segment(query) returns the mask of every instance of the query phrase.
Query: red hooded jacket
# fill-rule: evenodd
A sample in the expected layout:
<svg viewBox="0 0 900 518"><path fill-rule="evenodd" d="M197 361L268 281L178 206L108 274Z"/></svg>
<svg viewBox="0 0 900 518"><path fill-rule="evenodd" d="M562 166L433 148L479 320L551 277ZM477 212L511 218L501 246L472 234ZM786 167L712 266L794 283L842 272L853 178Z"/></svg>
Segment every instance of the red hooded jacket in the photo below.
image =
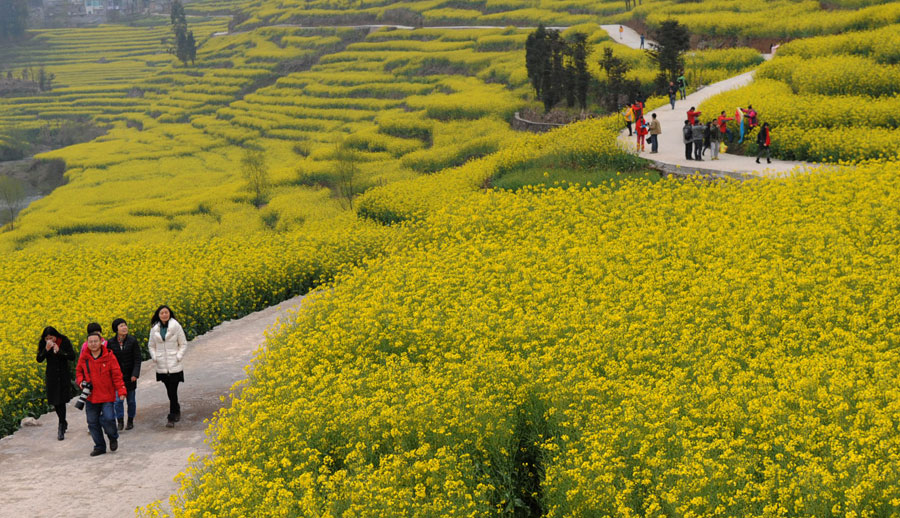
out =
<svg viewBox="0 0 900 518"><path fill-rule="evenodd" d="M122 377L118 362L114 354L102 344L100 356L95 358L89 353L80 356L76 371L76 383L81 386L82 381L88 381L92 383L92 391L86 400L96 404L116 401L117 392L123 398L127 393Z"/></svg>

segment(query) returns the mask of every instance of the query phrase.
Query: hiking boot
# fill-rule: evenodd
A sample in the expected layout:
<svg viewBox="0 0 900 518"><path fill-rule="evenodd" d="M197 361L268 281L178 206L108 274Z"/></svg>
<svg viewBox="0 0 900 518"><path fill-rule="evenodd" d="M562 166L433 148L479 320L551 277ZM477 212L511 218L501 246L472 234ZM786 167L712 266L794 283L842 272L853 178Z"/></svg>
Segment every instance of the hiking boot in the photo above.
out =
<svg viewBox="0 0 900 518"><path fill-rule="evenodd" d="M92 457L105 454L106 452L105 450L95 449L93 449L90 454L91 458Z"/></svg>
<svg viewBox="0 0 900 518"><path fill-rule="evenodd" d="M125 430L129 430L133 429L133 418L131 417L129 417L127 421L127 423L125 427Z"/></svg>
<svg viewBox="0 0 900 518"><path fill-rule="evenodd" d="M124 418L117 418L117 425L118 431L122 431L124 429L125 425Z"/></svg>
<svg viewBox="0 0 900 518"><path fill-rule="evenodd" d="M112 451L116 451L118 448L118 444L117 439L110 438L109 441L109 449Z"/></svg>

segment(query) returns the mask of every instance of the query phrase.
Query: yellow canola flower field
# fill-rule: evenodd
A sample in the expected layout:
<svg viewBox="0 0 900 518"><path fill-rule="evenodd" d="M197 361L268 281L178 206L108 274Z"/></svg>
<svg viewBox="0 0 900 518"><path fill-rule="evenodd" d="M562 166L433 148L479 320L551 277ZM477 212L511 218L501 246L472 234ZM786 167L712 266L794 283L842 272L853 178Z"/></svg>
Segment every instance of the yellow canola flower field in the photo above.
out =
<svg viewBox="0 0 900 518"><path fill-rule="evenodd" d="M577 187L475 192L405 227L408 235L389 253L337 278L332 288L315 294L291 323L283 324L260 351L239 398L218 414L210 433L214 456L195 462L172 501L174 516L510 516L897 516L900 512L900 436L896 431L900 421L898 271L900 247L900 165L888 163L809 174L778 180L704 182L699 180L623 181L616 187ZM162 514L155 504L142 511L149 516Z"/></svg>
<svg viewBox="0 0 900 518"><path fill-rule="evenodd" d="M0 333L0 436L13 432L26 414L39 415L45 411L43 368L35 362L36 344L42 328L50 324L71 338L76 347L84 341L86 323L96 321L109 333L109 323L118 316L127 319L134 334L144 341L149 330L149 317L159 304L167 303L175 309L190 338L206 331L221 322L261 309L307 290L330 278L341 267L381 250L392 229L346 220L330 231L322 227L310 237L294 234L257 232L238 238L218 238L172 243L172 236L160 231L149 240L133 240L127 244L110 245L102 233L92 240L82 239L82 246L69 246L57 239L25 251L5 254L0 285L4 295L2 324Z"/></svg>

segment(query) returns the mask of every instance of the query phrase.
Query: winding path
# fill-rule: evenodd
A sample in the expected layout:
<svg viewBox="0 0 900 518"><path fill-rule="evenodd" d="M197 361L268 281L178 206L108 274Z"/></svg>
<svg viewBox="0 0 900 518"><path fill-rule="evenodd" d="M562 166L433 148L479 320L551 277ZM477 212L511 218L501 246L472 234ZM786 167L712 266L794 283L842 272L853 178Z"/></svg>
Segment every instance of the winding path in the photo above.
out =
<svg viewBox="0 0 900 518"><path fill-rule="evenodd" d="M656 113L662 130L659 141L659 153L650 155L650 145L645 145L646 152L639 152L640 156L653 162L656 168L671 174L690 174L697 173L707 176L740 178L770 176L780 176L792 171L816 167L821 164L773 159L771 164L755 164L755 157L723 153L719 155L719 160L711 161L707 152L703 163L685 159L681 130L688 110L699 105L707 99L726 91L742 87L752 82L755 71L750 71L704 87L689 95L683 100L676 101L674 110L667 104L645 115L650 121L650 114ZM606 30L614 41L637 49L640 45L640 34L625 25L621 40L619 34L619 25L603 25L602 28ZM619 139L624 148L635 149L637 138L628 136L627 129L620 133ZM711 118L712 114L705 114L702 119ZM777 138L777 132L772 137Z"/></svg>
<svg viewBox="0 0 900 518"><path fill-rule="evenodd" d="M0 517L65 517L117 518L134 516L135 509L159 499L165 502L179 487L173 478L187 467L189 455L210 453L205 441L207 421L223 404L221 397L227 396L233 383L246 377L245 369L257 348L264 340L264 331L302 302L303 297L297 297L240 319L226 322L190 342L184 359L186 380L179 391L183 419L172 429L165 428L168 403L163 385L155 381L154 368L150 362L144 362L137 392L138 410L133 430L120 432L119 450L97 457L88 457L93 445L83 413L73 408L74 400L69 403L67 413L69 428L64 441L56 440L57 421L55 413L45 414L34 423L38 426L25 426L15 433L0 440Z"/></svg>

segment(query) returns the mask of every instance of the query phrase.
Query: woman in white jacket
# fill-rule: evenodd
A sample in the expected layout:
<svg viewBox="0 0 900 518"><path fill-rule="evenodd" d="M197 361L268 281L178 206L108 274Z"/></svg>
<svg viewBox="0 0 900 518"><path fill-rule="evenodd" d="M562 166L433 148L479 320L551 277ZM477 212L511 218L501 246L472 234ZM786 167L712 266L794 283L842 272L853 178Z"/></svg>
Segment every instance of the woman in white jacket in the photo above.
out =
<svg viewBox="0 0 900 518"><path fill-rule="evenodd" d="M166 427L174 427L174 423L180 421L180 407L177 394L178 384L184 382L184 378L182 361L186 349L187 341L182 327L175 318L174 312L167 305L161 305L156 311L151 319L151 329L149 337L148 347L151 358L155 361L156 371L156 380L164 383L170 404L170 411L167 417Z"/></svg>

